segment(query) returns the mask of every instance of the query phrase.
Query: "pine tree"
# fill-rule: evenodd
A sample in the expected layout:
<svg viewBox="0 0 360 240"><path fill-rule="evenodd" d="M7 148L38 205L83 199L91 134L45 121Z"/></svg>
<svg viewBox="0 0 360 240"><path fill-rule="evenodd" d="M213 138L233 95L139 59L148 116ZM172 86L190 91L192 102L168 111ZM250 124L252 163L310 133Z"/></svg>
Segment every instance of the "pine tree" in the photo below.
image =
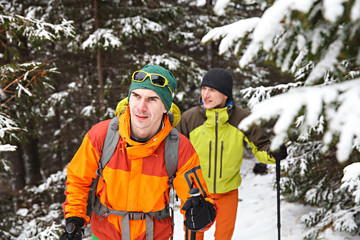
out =
<svg viewBox="0 0 360 240"><path fill-rule="evenodd" d="M204 43L220 39L219 53L224 54L232 50L240 56L239 66L243 68L248 67L255 58L265 56L265 61L292 75L287 83L273 86L243 89L242 93L249 103L253 113L238 126L242 129L274 119L272 150L276 150L285 141L289 147L289 155L287 160L282 162L282 179L281 183L282 193L288 201L298 201L316 206L320 209L303 217L302 222L311 229L303 238L316 239L323 230L330 228L340 231L346 231L355 235L359 234L359 209L356 191L358 190L359 174L355 172L345 178L343 174L343 167L359 160L359 129L354 123L359 122L360 82L360 48L358 43L360 39L360 1L333 2L329 1L278 1L255 1L264 5L264 13L259 17L247 18L225 26L220 26L209 31L202 40ZM218 1L214 9L219 14L225 14L225 6L232 7L231 1ZM346 169L352 169L350 164Z"/></svg>
<svg viewBox="0 0 360 240"><path fill-rule="evenodd" d="M235 66L236 58L230 55L225 58L216 55L216 45L209 47L200 44L200 40L207 30L219 23L228 24L235 15L230 15L226 18L213 15L209 4L200 8L192 1L164 1L160 3L155 1L97 1L97 15L94 11L95 1L77 1L63 0L41 1L12 1L3 5L8 14L13 13L30 19L39 24L50 24L47 33L39 36L57 36L50 41L37 39L35 23L30 35L22 35L20 43L25 47L9 48L17 50L12 53L21 56L18 61L41 62L50 63L50 66L42 63L36 68L43 70L56 70L57 74L44 75L44 88L30 89L34 96L30 98L23 93L19 103L13 110L12 116L24 113L15 127L32 129L32 134L28 136L17 134L19 142L16 152L6 158L20 163L12 166L23 166L23 160L27 158L29 149L24 143L25 139L33 138L31 142L36 143L40 165L36 169L46 176L63 169L73 156L87 130L94 124L101 120L113 117L117 102L127 96L131 73L147 64L159 64L171 70L179 83L174 101L184 110L197 104L199 85L201 78L210 67L222 67ZM42 217L49 215L48 209L59 209L59 205L48 205L54 201L60 204L63 200L63 193L59 189L31 194L28 187L21 191L14 205L11 198L2 199L2 212L7 214L0 226L5 237L11 238L7 233L12 232L15 237L40 237L42 233L29 231L27 223L36 223L37 228L45 234L64 228L46 224L34 214L27 216L15 216L15 211L21 209L20 213L25 212L24 208L31 212L35 210L27 203L42 206L43 211L37 213ZM59 40L56 33L51 26L57 26L60 30L63 22L67 28L62 32L67 38ZM63 215L58 210L58 215L52 221L63 224ZM14 171L19 179L27 169L23 167ZM99 100L101 88L103 88L105 110ZM21 179L17 188L22 188L26 183L26 179ZM99 69L103 77L103 87L99 85ZM15 98L8 103L15 104Z"/></svg>
<svg viewBox="0 0 360 240"><path fill-rule="evenodd" d="M17 138L6 139L19 146L23 145L27 152L29 169L28 180L30 184L39 183L40 172L37 140L41 129L39 118L41 118L41 110L46 104L46 98L41 94L52 89L53 82L49 75L56 72L55 68L50 62L46 62L46 42L54 42L65 36L71 36L73 33L71 23L64 20L60 23L56 25L51 24L31 17L31 8L24 12L24 16L16 14L23 12L22 5L16 5L4 4L1 14L2 44L4 52L1 59L2 64L1 71L1 93L2 97L1 104L2 112L12 118L13 122L22 130L17 133ZM11 12L16 8L19 12ZM41 58L44 62L39 61ZM14 163L15 166L19 165Z"/></svg>
<svg viewBox="0 0 360 240"><path fill-rule="evenodd" d="M42 123L44 110L48 104L47 94L52 91L54 83L51 77L58 73L55 66L48 57L47 49L53 47L55 42L65 37L73 37L73 28L70 22L63 20L57 24L52 24L34 17L34 8L28 6L25 2L21 4L15 1L11 3L0 2L0 38L2 51L0 59L1 65L0 69L1 75L0 80L1 84L0 93L1 98L0 131L0 150L1 196L0 200L1 204L0 239L13 239L15 232L11 233L5 230L17 224L21 226L24 222L17 222L16 215L13 211L17 209L20 202L30 201L27 199L21 199L13 190L23 189L26 184L33 185L40 183L41 179L40 166L40 148L38 140L44 128ZM6 152L17 150L15 154L11 155ZM11 173L13 177L11 182L8 177ZM33 214L37 214L35 208Z"/></svg>

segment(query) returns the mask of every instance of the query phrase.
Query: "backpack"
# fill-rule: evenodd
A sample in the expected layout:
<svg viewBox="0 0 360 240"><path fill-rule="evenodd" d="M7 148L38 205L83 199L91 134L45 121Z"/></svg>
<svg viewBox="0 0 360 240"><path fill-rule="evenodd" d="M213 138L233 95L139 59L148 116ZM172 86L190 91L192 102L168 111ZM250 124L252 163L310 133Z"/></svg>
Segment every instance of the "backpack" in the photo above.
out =
<svg viewBox="0 0 360 240"><path fill-rule="evenodd" d="M125 221L122 221L122 226L129 231L123 231L123 239L130 239L129 220L129 215L131 215L131 219L146 219L146 223L147 239L152 239L153 225L151 217L158 219L164 219L170 215L170 209L168 204L163 210L155 212L145 213L131 213L124 211L109 210L107 206L105 206L101 203L96 195L96 191L99 179L102 178L102 171L111 158L116 149L120 136L118 132L119 122L119 117L114 117L111 121L108 128L99 162L99 166L96 172L97 178L93 182L91 189L92 193L92 209L97 215L102 216L101 219L105 216L112 214L124 217ZM179 142L180 140L178 131L173 126L172 129L165 139L165 146L164 155L165 163L169 179L169 184L172 189L173 187L172 182L176 174L178 162L178 156Z"/></svg>

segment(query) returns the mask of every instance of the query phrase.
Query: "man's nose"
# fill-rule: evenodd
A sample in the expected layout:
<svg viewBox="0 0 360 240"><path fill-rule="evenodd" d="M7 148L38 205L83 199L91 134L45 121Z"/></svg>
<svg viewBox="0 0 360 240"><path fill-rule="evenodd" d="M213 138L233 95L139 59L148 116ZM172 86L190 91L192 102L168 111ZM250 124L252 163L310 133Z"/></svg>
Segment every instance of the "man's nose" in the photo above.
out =
<svg viewBox="0 0 360 240"><path fill-rule="evenodd" d="M208 90L206 89L204 90L203 91L203 97L208 97Z"/></svg>
<svg viewBox="0 0 360 240"><path fill-rule="evenodd" d="M147 104L145 100L146 99L141 99L138 104L138 107L139 111L144 112L145 112L147 108Z"/></svg>

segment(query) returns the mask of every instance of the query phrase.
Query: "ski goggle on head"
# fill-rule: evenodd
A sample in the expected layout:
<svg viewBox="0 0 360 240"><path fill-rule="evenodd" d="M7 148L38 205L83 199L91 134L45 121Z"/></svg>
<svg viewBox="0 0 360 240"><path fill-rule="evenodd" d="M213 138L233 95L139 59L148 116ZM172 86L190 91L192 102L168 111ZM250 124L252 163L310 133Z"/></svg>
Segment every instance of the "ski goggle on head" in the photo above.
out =
<svg viewBox="0 0 360 240"><path fill-rule="evenodd" d="M168 87L172 95L173 93L169 85L169 83L167 79L163 76L159 74L153 73L149 73L142 71L135 71L132 76L132 81L138 82L142 82L148 77L150 78L150 82L154 85L160 87Z"/></svg>

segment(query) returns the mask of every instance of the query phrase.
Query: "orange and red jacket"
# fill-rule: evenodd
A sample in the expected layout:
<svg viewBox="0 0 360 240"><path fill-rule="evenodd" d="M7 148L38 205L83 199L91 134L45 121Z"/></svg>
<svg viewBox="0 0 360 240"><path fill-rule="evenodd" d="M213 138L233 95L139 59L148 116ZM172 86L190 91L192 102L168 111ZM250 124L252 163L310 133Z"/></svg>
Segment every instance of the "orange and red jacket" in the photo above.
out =
<svg viewBox="0 0 360 240"><path fill-rule="evenodd" d="M164 118L164 126L152 139L145 143L134 142L130 137L130 115L128 107L119 119L119 129L120 139L112 157L102 171L103 179L99 180L96 193L99 197L102 204L113 210L135 212L154 212L164 209L169 203L169 179L164 160L164 140L171 130L171 125L166 114ZM86 213L88 194L92 181L97 177L96 173L110 119L94 125L85 136L80 147L67 168L66 194L66 200L63 205L65 218L77 216L84 219L87 225L90 220ZM206 200L213 202L209 193L199 165L199 158L190 141L184 136L180 134L177 172L173 184L182 206L189 196L189 178L192 185L202 190L202 194L207 196ZM108 239L121 239L121 223L122 217L114 215L104 216L98 216L92 212L91 221L91 228L94 235L101 240ZM169 217L163 220L154 220L154 239L169 239L173 234L172 219ZM130 220L130 239L146 239L146 227L145 220Z"/></svg>

